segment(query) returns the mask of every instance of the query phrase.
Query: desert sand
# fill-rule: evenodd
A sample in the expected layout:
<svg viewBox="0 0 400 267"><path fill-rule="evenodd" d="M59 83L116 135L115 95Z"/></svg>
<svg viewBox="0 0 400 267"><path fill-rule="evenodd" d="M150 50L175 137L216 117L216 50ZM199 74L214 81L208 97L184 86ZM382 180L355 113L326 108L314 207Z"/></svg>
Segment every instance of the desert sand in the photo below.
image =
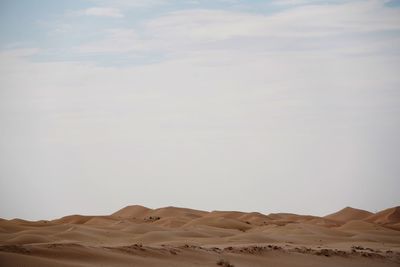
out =
<svg viewBox="0 0 400 267"><path fill-rule="evenodd" d="M151 209L133 204L110 215L96 216L71 215L55 220L28 221L20 219L5 220L0 218L0 266L372 266L400 266L400 207L391 208L375 213L348 207L325 217L280 213L266 215L257 212L217 211L209 212L184 208L170 207Z"/></svg>

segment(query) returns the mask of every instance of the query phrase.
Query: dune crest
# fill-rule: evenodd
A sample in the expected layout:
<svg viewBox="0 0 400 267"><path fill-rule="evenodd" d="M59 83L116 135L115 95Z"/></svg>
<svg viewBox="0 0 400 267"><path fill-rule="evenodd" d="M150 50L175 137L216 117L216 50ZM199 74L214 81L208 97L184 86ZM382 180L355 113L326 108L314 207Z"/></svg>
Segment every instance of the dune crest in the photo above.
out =
<svg viewBox="0 0 400 267"><path fill-rule="evenodd" d="M399 223L400 221L400 206L396 206L398 207L394 207L386 209L368 217L366 220L367 221L380 224L385 224L394 223L392 224Z"/></svg>
<svg viewBox="0 0 400 267"><path fill-rule="evenodd" d="M70 215L52 221L0 220L0 263L5 266L87 266L96 266L100 263L110 266L184 266L215 266L221 258L231 259L235 266L309 266L311 262L323 266L398 266L400 262L400 224L399 207L395 207L373 214L367 211L347 207L337 212L324 217L286 213L278 213L266 215L258 212L216 211L211 212L179 207L166 207L154 209L131 204L109 215L96 216L78 215Z"/></svg>
<svg viewBox="0 0 400 267"><path fill-rule="evenodd" d="M142 217L146 214L151 211L151 209L140 205L129 205L131 206L127 206L113 213L111 216L125 218L131 218Z"/></svg>
<svg viewBox="0 0 400 267"><path fill-rule="evenodd" d="M347 222L353 220L362 220L374 214L370 212L363 210L350 207L346 207L346 208L332 214L325 216L324 217L324 218L336 221L345 222Z"/></svg>

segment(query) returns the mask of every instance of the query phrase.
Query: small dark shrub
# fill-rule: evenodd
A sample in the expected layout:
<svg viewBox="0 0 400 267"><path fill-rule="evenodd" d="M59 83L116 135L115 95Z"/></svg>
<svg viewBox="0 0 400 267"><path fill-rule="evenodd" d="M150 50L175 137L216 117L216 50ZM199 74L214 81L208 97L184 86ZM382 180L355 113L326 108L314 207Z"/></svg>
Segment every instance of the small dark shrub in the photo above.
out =
<svg viewBox="0 0 400 267"><path fill-rule="evenodd" d="M223 259L219 259L221 260L217 261L217 265L224 267L234 267L234 265L230 264L229 261Z"/></svg>

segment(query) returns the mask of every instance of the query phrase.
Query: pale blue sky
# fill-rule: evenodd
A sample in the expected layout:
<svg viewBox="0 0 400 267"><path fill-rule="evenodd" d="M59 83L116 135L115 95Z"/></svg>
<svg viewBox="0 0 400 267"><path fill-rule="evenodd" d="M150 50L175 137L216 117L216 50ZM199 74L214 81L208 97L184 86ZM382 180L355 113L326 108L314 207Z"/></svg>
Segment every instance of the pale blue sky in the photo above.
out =
<svg viewBox="0 0 400 267"><path fill-rule="evenodd" d="M126 50L119 50L117 45L115 51L99 50L94 48L81 51L78 47L101 41L110 37L112 30L134 31L138 42L143 42L142 38L153 40L156 36L147 29L146 24L175 12L197 11L233 12L266 16L277 14L304 7L317 5L327 7L354 2L345 0L337 1L304 1L300 0L276 1L242 1L238 0L204 1L180 1L166 0L144 1L109 1L105 0L69 1L8 1L2 0L1 5L1 25L0 48L7 49L33 47L41 49L32 58L33 60L56 61L84 61L104 65L129 65L153 62L164 59L170 51L166 51L158 46L152 49ZM335 40L344 43L355 40L361 42L365 39L376 39L381 34L395 38L400 37L397 29L382 29L378 31L352 31L336 32ZM292 42L292 38L286 38L280 42L274 42L279 50L286 49L306 49L310 42L329 42L333 40L318 35L299 38L299 42L305 42L304 47ZM261 36L249 34L242 42L259 43ZM396 7L400 1L374 1L388 7ZM260 46L263 51L269 51L269 46L265 47L269 42L264 40ZM218 45L215 39L205 40L211 45ZM232 35L230 40L241 37L242 32ZM121 40L133 39L133 36L122 35ZM249 44L237 44L241 49L246 48ZM97 9L98 14L87 12L92 9ZM132 46L135 40L131 40L126 46ZM221 42L219 48L224 48L225 43ZM314 49L317 44L307 48ZM250 44L249 49L253 49Z"/></svg>
<svg viewBox="0 0 400 267"><path fill-rule="evenodd" d="M400 16L399 1L315 1L307 0L257 1L224 0L214 1L133 0L41 1L2 1L0 8L0 218L20 217L29 219L52 218L72 213L107 214L132 203L153 207L173 205L210 210L215 209L326 214L348 205L373 211L399 204L400 146Z"/></svg>

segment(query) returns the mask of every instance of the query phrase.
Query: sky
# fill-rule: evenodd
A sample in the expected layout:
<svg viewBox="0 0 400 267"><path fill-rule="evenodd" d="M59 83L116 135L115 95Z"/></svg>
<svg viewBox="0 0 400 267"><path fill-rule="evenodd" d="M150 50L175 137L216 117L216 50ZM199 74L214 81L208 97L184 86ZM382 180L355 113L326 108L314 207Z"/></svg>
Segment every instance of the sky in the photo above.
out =
<svg viewBox="0 0 400 267"><path fill-rule="evenodd" d="M251 0L83 0L59 1L0 0L0 218L51 219L71 214L109 214L127 205L138 204L153 208L175 206L207 210L232 210L326 215L348 206L374 211L400 205L400 21L400 1L359 0Z"/></svg>

